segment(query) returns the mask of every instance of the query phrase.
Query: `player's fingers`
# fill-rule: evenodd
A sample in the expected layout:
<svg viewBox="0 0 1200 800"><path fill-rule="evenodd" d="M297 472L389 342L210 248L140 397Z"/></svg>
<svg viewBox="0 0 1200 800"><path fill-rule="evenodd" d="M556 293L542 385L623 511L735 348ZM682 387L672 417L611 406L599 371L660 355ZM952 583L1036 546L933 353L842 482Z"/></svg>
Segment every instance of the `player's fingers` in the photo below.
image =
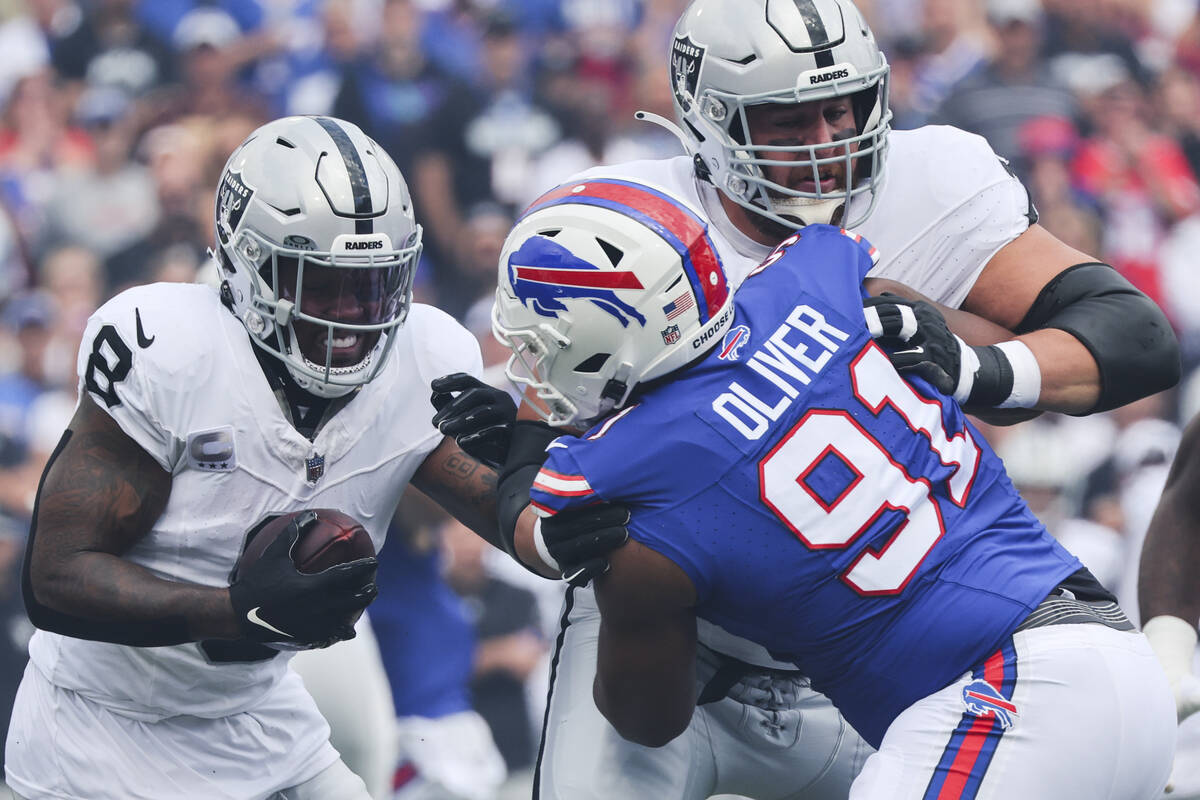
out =
<svg viewBox="0 0 1200 800"><path fill-rule="evenodd" d="M919 330L918 320L911 305L890 301L867 305L870 300L878 300L882 298L871 298L864 302L864 316L873 339L890 338L905 342L909 341Z"/></svg>
<svg viewBox="0 0 1200 800"><path fill-rule="evenodd" d="M911 369L921 364L928 362L930 357L925 347L921 345L906 344L902 348L896 349L888 353L889 359L895 368L902 371L907 369Z"/></svg>
<svg viewBox="0 0 1200 800"><path fill-rule="evenodd" d="M482 385L479 380L467 373L460 372L434 379L431 383L431 403L439 412L454 399L456 393Z"/></svg>
<svg viewBox="0 0 1200 800"><path fill-rule="evenodd" d="M599 557L606 557L610 552L624 544L628 538L627 528L622 527L600 529L559 543L552 549L551 555L561 563L576 563Z"/></svg>
<svg viewBox="0 0 1200 800"><path fill-rule="evenodd" d="M378 559L373 556L335 565L313 574L320 577L326 586L332 590L345 589L351 589L371 583L378 566Z"/></svg>
<svg viewBox="0 0 1200 800"><path fill-rule="evenodd" d="M449 393L462 391L480 385L482 381L467 373L459 372L433 379L430 384L432 392L439 393Z"/></svg>
<svg viewBox="0 0 1200 800"><path fill-rule="evenodd" d="M630 518L629 510L624 505L604 503L573 510L565 511L543 520L542 527L547 540L569 538L590 530L603 528L624 526Z"/></svg>
<svg viewBox="0 0 1200 800"><path fill-rule="evenodd" d="M902 370L906 374L916 374L923 378L936 388L939 392L952 396L956 387L956 381L949 376L942 368L931 362L925 361L915 365L910 369Z"/></svg>
<svg viewBox="0 0 1200 800"><path fill-rule="evenodd" d="M506 410L492 406L484 406L470 409L462 413L451 415L439 422L435 419L435 424L440 432L448 436L456 436L474 432L486 427L506 424L510 421L510 417Z"/></svg>
<svg viewBox="0 0 1200 800"><path fill-rule="evenodd" d="M440 428L442 423L448 419L465 414L477 406L486 405L491 401L491 396L481 393L477 387L476 388L463 390L456 395L444 394L440 406L434 401L438 410L433 419L434 425Z"/></svg>

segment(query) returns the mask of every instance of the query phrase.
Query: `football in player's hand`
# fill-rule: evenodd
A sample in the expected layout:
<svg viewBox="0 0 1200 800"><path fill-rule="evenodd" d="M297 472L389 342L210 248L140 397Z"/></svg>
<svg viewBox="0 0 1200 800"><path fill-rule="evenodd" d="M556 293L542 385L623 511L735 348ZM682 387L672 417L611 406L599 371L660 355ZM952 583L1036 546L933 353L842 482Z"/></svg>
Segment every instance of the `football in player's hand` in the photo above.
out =
<svg viewBox="0 0 1200 800"><path fill-rule="evenodd" d="M256 561L271 542L288 528L294 519L299 527L299 536L291 552L292 560L298 570L303 573L313 574L337 565L377 555L369 533L353 517L333 509L310 509L282 514L271 519L254 534L238 563L239 572Z"/></svg>

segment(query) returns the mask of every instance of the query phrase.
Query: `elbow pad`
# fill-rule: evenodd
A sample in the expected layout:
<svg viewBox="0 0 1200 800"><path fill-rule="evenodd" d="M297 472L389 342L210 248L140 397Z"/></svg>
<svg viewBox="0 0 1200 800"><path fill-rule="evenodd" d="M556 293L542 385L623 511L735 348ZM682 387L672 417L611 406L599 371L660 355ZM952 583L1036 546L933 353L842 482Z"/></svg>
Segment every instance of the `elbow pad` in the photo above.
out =
<svg viewBox="0 0 1200 800"><path fill-rule="evenodd" d="M22 594L27 615L34 626L40 629L76 638L134 646L158 646L179 644L192 641L186 621L183 617L157 620L124 622L89 619L60 612L38 601L32 586L31 565L41 493L47 474L73 434L69 428L64 433L48 460L40 479L22 564L21 577Z"/></svg>
<svg viewBox="0 0 1200 800"><path fill-rule="evenodd" d="M1099 367L1100 393L1096 406L1088 413L1110 410L1174 386L1180 379L1181 367L1178 341L1164 313L1153 301L1107 264L1095 262L1072 266L1055 277L1043 288L1015 332L1021 334L1044 328L1059 329L1071 334L1086 347Z"/></svg>

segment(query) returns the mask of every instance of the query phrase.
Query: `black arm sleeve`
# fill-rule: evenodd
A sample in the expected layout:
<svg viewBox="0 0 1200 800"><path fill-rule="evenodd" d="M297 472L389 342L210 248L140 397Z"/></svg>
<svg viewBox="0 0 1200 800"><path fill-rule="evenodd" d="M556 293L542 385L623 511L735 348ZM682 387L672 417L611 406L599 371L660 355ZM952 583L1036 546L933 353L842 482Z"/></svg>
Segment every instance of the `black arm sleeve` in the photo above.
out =
<svg viewBox="0 0 1200 800"><path fill-rule="evenodd" d="M1181 367L1178 341L1164 313L1153 301L1107 264L1095 262L1072 266L1055 277L1042 290L1015 332L1020 334L1043 328L1059 329L1071 334L1086 347L1098 365L1101 385L1097 405L1087 413L1107 411L1174 386L1180 379Z"/></svg>
<svg viewBox="0 0 1200 800"><path fill-rule="evenodd" d="M125 645L145 647L172 645L194 641L183 617L129 623L81 618L57 611L38 602L32 588L31 565L42 488L50 469L69 441L73 431L67 429L49 459L40 479L22 565L21 581L24 604L29 619L37 628L71 637Z"/></svg>
<svg viewBox="0 0 1200 800"><path fill-rule="evenodd" d="M530 489L546 457L546 446L564 433L541 422L526 420L517 420L514 424L509 450L498 480L497 499L500 533L505 549L514 560L527 567L516 554L514 542L516 524L521 514L530 501Z"/></svg>

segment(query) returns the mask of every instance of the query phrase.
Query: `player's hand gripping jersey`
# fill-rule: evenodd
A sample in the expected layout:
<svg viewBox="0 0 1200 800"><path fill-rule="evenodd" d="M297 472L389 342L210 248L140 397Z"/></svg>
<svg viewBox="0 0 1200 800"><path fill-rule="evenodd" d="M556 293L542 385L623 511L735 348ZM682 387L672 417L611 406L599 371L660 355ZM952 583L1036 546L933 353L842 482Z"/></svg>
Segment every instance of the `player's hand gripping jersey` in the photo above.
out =
<svg viewBox="0 0 1200 800"><path fill-rule="evenodd" d="M635 539L675 561L696 585L698 616L766 647L775 658L793 662L873 746L899 712L972 669L997 648L1059 582L1081 565L1052 539L1015 492L1000 461L954 403L919 380L903 381L868 335L863 318L861 281L873 265L868 244L833 227L812 225L788 240L743 283L735 299L735 319L722 344L694 365L576 440L566 436L555 442L531 493L536 507L545 515L603 500L625 502L634 512L628 529Z"/></svg>

